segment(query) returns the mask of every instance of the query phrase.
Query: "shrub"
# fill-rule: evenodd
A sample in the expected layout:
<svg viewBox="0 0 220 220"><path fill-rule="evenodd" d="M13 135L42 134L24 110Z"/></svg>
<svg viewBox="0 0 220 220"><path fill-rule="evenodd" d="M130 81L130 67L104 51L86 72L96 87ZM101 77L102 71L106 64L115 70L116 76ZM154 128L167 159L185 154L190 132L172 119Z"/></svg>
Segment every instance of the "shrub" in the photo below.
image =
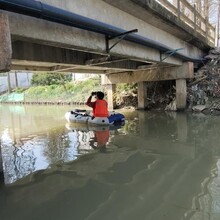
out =
<svg viewBox="0 0 220 220"><path fill-rule="evenodd" d="M44 101L56 101L60 100L67 101L78 101L85 102L92 91L97 91L102 90L100 79L101 78L93 78L91 79L86 80L82 81L79 81L75 83L71 82L68 82L64 84L54 85L55 84L50 85L46 85L34 86L30 87L26 92L25 90L25 95L26 101L37 101L35 100Z"/></svg>
<svg viewBox="0 0 220 220"><path fill-rule="evenodd" d="M27 89L23 88L17 88L13 91L16 93L25 93L23 92Z"/></svg>
<svg viewBox="0 0 220 220"><path fill-rule="evenodd" d="M52 73L37 73L33 74L32 81L31 80L32 85L39 86L39 85L43 86L50 85L56 85L65 84L67 82L71 81L71 74L61 73L54 73L50 72Z"/></svg>

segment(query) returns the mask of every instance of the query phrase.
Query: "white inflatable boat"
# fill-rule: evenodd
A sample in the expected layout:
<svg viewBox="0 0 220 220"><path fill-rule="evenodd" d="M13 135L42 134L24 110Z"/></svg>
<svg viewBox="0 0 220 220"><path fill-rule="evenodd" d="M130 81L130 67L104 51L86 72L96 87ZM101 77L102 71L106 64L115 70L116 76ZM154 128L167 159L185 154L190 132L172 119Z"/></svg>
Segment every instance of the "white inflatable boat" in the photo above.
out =
<svg viewBox="0 0 220 220"><path fill-rule="evenodd" d="M112 125L123 124L125 120L125 119L124 115L113 111L111 112L109 112L109 117L92 117L90 111L78 109L74 109L76 110L70 111L65 113L65 117L68 122L81 123L85 123L97 125Z"/></svg>

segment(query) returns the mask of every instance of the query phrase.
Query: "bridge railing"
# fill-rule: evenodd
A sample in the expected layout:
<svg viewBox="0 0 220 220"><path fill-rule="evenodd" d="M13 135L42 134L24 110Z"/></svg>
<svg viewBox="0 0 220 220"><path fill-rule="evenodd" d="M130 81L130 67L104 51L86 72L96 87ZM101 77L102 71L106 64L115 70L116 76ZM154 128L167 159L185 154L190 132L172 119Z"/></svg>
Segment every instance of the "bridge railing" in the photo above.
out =
<svg viewBox="0 0 220 220"><path fill-rule="evenodd" d="M194 31L199 33L203 36L214 46L215 44L215 26L214 26L208 22L208 19L201 15L197 10L195 5L193 6L186 0L177 0L173 1L176 3L171 3L170 1L166 0L155 0L160 4L165 7L177 17L177 18L185 23L194 29Z"/></svg>

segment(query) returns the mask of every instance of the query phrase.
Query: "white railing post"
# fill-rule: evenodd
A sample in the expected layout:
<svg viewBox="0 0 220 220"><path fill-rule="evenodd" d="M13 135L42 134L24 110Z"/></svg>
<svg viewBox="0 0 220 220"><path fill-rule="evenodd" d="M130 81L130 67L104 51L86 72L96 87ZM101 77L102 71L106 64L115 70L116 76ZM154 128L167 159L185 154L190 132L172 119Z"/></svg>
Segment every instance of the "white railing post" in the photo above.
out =
<svg viewBox="0 0 220 220"><path fill-rule="evenodd" d="M207 40L208 38L208 34L209 30L208 25L208 18L206 16L205 21L205 36Z"/></svg>
<svg viewBox="0 0 220 220"><path fill-rule="evenodd" d="M180 6L180 0L177 0L177 16L180 21L180 15L181 11Z"/></svg>
<svg viewBox="0 0 220 220"><path fill-rule="evenodd" d="M196 17L197 13L196 6L194 3L194 30L196 33L197 20L197 15Z"/></svg>

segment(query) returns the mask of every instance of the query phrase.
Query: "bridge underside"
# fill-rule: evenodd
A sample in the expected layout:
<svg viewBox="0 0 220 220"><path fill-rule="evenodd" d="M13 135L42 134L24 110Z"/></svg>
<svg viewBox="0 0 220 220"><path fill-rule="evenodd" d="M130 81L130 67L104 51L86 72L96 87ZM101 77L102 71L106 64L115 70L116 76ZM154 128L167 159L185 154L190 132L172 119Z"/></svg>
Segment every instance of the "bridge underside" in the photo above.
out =
<svg viewBox="0 0 220 220"><path fill-rule="evenodd" d="M173 79L192 78L193 76L193 63L182 66L184 65L179 66L167 63L159 62L143 62L136 60L132 60L128 58L108 55L97 54L89 52L73 50L64 48L60 48L51 46L19 41L17 40L12 43L13 54L12 57L12 69L16 70L29 71L45 72L49 71L54 72L65 72L86 73L103 74L107 76L109 80L107 84L117 84L118 82L129 83L148 81L175 80Z"/></svg>
<svg viewBox="0 0 220 220"><path fill-rule="evenodd" d="M12 64L11 68L15 70L40 71L65 72L89 73L108 74L119 72L132 71L139 70L144 68L148 68L155 64L153 62L136 60L128 57L110 55L108 54L94 53L86 51L55 47L54 46L44 45L37 43L26 42L17 40L13 40L12 43L12 48L13 52L12 59ZM165 65L161 63L160 66Z"/></svg>
<svg viewBox="0 0 220 220"><path fill-rule="evenodd" d="M0 72L5 72L11 70L41 71L87 73L103 74L105 76L104 83L110 85L121 83L138 83L139 86L140 100L144 100L146 96L143 82L149 81L172 80L177 80L177 96L185 99L186 88L185 79L193 77L193 70L194 66L192 62L187 62L182 57L191 57L198 58L202 57L209 46L205 40L201 39L202 43L198 43L198 36L193 36L192 32L183 28L178 27L176 21L168 23L168 16L174 17L168 12L161 12L160 16L155 13L158 8L157 3L150 4L148 8L142 6L141 1L130 0L126 1L126 8L124 1L113 1L109 0L101 1L85 1L79 0L70 5L72 11L80 11L82 16L88 16L94 19L100 20L116 27L124 27L128 31L136 28L140 31L139 38L149 39L149 46L143 45L130 41L122 40L116 46L118 39L112 39L107 44L105 35L85 29L78 28L41 19L7 11L0 11ZM157 48L166 45L167 48L173 48L173 52L166 53ZM81 6L85 3L90 10L87 10L85 15ZM145 101L140 101L140 108L145 107ZM179 107L183 108L185 101L180 101ZM65 0L60 3L63 8L66 8ZM112 95L112 86L108 88ZM53 1L47 0L46 2L53 4ZM180 49L180 56L176 56ZM152 44L156 41L158 45ZM152 11L152 7L156 7Z"/></svg>
<svg viewBox="0 0 220 220"><path fill-rule="evenodd" d="M6 44L12 46L8 50L13 51L10 67L8 64L8 69L15 70L40 71L74 72L85 73L91 73L108 74L120 72L130 72L142 70L147 70L153 68L162 68L165 66L181 66L183 62L175 56L175 53L171 56L162 52L155 48L141 45L123 40L113 47L110 52L106 52L107 43L104 35L81 29L51 22L24 15L17 14L10 12L0 11L1 15L1 20L6 24L5 33L9 37L5 39ZM185 44L185 48L183 54L198 57L202 56L202 51L195 47L189 46ZM109 42L109 47L117 43L118 39L114 39ZM172 36L169 34L163 37L168 46L168 39ZM154 34L161 37L164 33L159 32ZM135 27L141 22L139 20L132 26ZM174 47L181 47L182 43L180 40L180 44ZM178 43L177 39L174 38L173 41Z"/></svg>
<svg viewBox="0 0 220 220"><path fill-rule="evenodd" d="M90 35L94 33L88 32L89 36L85 35L80 35L87 38L86 45L82 46L82 42L77 35L74 47L65 45L65 39L61 41L63 33L59 30L57 34L59 39L59 43L55 42L55 38L51 41L40 38L38 35L38 39L30 34L31 30L27 30L23 28L21 33L19 28L11 28L15 23L14 19L18 16L13 14L8 20L8 15L1 13L1 29L3 30L0 34L2 46L1 54L4 59L1 59L1 70L7 70L8 67L12 70L41 71L68 72L104 74L106 76L102 83L109 85L107 88L109 107L114 108L115 103L113 102L114 84L126 82L129 83L138 83L139 103L139 108L145 108L147 95L146 90L145 81L176 80L180 80L192 77L193 73L193 63L187 63L183 66L181 61L173 57L167 56L165 63L160 60L165 58L160 52L150 48L144 48L139 45L127 42L121 42L116 47L115 51L106 54L106 43L102 37L100 41L96 39L96 44L94 49L94 41ZM182 90L178 93L180 97L179 106L182 109L185 105L185 97L186 89L184 80ZM21 23L16 23L21 27L23 22L22 17L19 16ZM46 25L49 23L44 21L41 25ZM31 19L23 21L26 23L30 22ZM95 34L97 38L100 35ZM75 37L71 33L71 37ZM53 35L49 35L48 38Z"/></svg>

